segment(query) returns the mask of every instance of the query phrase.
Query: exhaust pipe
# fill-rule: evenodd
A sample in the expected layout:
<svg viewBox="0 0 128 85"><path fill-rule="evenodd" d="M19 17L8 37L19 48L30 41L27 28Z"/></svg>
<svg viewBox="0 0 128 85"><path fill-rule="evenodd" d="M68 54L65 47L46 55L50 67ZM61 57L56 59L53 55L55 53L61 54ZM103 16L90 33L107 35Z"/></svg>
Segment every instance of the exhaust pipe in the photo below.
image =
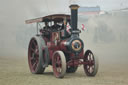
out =
<svg viewBox="0 0 128 85"><path fill-rule="evenodd" d="M77 21L78 17L78 10L79 6L74 4L69 6L71 10L71 22L72 34L76 34L80 33L80 30L77 29L77 23L78 19Z"/></svg>

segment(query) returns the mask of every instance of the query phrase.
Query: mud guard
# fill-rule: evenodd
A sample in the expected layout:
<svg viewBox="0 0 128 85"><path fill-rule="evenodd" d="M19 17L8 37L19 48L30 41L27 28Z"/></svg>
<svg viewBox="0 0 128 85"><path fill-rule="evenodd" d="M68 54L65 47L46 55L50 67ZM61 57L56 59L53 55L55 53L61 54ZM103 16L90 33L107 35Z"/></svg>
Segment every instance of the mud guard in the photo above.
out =
<svg viewBox="0 0 128 85"><path fill-rule="evenodd" d="M44 49L44 53L43 55L43 52L42 52L42 56L43 61L42 64L43 68L48 67L50 61L48 47L46 45L44 40L42 36L38 35L35 36L36 40L40 41L37 43L41 45L40 46L39 48L43 49L41 50L43 51ZM43 56L44 55L46 55L44 56Z"/></svg>
<svg viewBox="0 0 128 85"><path fill-rule="evenodd" d="M44 58L44 63L43 67L48 67L50 61L48 48L46 45L44 48L45 55Z"/></svg>

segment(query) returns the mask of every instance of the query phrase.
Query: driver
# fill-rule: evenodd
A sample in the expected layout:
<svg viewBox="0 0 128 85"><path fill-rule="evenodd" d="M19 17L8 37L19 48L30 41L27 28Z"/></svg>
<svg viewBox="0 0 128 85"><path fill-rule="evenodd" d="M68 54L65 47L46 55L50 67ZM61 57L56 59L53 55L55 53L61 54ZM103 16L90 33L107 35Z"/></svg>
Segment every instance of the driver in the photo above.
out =
<svg viewBox="0 0 128 85"><path fill-rule="evenodd" d="M58 23L57 25L57 21L54 21L54 26L53 24L52 28L57 30L61 27Z"/></svg>
<svg viewBox="0 0 128 85"><path fill-rule="evenodd" d="M48 30L48 28L50 28L47 21L46 23L45 21L45 26L43 28L44 30Z"/></svg>

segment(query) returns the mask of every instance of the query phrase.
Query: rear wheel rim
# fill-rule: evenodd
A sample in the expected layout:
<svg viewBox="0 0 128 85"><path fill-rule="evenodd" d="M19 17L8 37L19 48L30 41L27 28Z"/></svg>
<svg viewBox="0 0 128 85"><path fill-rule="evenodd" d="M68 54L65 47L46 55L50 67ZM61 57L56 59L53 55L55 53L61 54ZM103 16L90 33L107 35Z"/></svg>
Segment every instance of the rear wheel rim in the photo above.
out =
<svg viewBox="0 0 128 85"><path fill-rule="evenodd" d="M34 38L30 41L28 53L28 60L30 68L31 71L34 72L35 72L38 66L39 60L39 50L37 42Z"/></svg>

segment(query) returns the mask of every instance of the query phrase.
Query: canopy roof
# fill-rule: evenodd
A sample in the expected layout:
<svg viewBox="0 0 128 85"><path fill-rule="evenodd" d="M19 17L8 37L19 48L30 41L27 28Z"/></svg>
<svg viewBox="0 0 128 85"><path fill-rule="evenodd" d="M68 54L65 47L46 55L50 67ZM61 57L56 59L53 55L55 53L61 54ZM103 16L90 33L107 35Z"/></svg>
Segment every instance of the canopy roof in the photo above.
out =
<svg viewBox="0 0 128 85"><path fill-rule="evenodd" d="M53 21L60 22L64 20L65 19L68 21L70 21L70 15L64 14L55 14L53 15L49 15L47 16L34 19L27 20L25 21L27 25L28 24L40 22L48 22Z"/></svg>

